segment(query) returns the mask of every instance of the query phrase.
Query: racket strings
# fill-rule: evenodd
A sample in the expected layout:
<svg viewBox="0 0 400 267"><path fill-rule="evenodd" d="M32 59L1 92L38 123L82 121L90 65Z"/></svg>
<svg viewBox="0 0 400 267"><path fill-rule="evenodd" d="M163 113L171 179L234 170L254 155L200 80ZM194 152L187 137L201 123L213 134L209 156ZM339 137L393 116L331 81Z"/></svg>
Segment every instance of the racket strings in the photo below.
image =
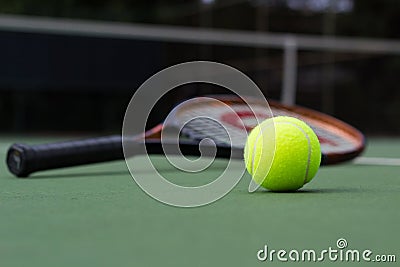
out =
<svg viewBox="0 0 400 267"><path fill-rule="evenodd" d="M300 114L291 111L275 108L271 108L274 116L288 116L295 117L302 120L306 121L308 125L312 128L318 137L320 141L322 150L328 152L328 153L332 152L332 153L345 151L354 149L354 142L341 132L330 129L329 125L322 123L317 123L312 121L308 119L304 116Z"/></svg>
<svg viewBox="0 0 400 267"><path fill-rule="evenodd" d="M224 123L220 118L221 114L227 113L227 108L223 108L215 106L199 106L183 112L177 116L179 121L185 125L182 129L182 133L196 140L201 140L205 138L210 138L218 145L225 145L239 147L243 147L247 136L247 132L244 128L240 128ZM187 120L188 122L184 124Z"/></svg>
<svg viewBox="0 0 400 267"><path fill-rule="evenodd" d="M181 111L177 114L177 118L184 126L181 132L188 137L198 141L206 138L210 138L218 145L226 145L238 147L244 147L248 132L250 130L262 120L272 116L266 111L264 106L256 103L251 103L251 109L247 104L239 103L230 103L229 108L223 105L209 104L205 105L203 103ZM288 116L295 117L304 121L315 131L320 141L322 150L326 153L343 153L354 150L357 146L357 141L345 131L340 130L337 126L329 123L330 122L316 119L312 116L272 105L270 106L273 116Z"/></svg>

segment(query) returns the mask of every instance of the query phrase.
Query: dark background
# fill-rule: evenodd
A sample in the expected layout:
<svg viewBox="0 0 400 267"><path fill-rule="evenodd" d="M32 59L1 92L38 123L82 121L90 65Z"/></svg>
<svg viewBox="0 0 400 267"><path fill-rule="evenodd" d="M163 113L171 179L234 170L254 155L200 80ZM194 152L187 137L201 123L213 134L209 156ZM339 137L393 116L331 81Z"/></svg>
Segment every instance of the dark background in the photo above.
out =
<svg viewBox="0 0 400 267"><path fill-rule="evenodd" d="M124 112L128 103L136 88L153 74L171 65L194 60L209 60L228 64L242 71L253 79L269 98L279 99L282 85L282 49L243 48L224 46L104 38L100 37L68 36L60 34L44 34L20 33L2 30L0 36L0 133L54 133L58 132L100 134L120 131ZM331 1L313 0L196 1L117 1L71 0L57 1L2 0L0 4L0 13L142 23L281 33L309 34L319 36L357 37L396 40L400 35L400 2L395 0L374 1L352 0ZM359 53L341 53L310 51L299 51L298 58L297 103L329 113L356 126L369 135L400 135L400 91L398 87L400 68L400 59L399 55ZM175 101L198 94L220 92L220 88L203 85L179 87L160 103L158 110L151 118L151 124L163 119Z"/></svg>

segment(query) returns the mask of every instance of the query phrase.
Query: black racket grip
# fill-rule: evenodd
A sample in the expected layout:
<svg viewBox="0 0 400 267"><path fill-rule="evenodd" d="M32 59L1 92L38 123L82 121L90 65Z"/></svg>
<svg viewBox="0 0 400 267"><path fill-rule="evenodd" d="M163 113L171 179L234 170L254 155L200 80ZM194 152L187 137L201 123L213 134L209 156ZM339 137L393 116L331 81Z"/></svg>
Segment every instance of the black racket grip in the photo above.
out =
<svg viewBox="0 0 400 267"><path fill-rule="evenodd" d="M121 136L116 136L101 137L82 140L46 144L30 146L22 144L15 144L10 147L7 154L7 165L10 171L18 177L26 177L36 171L67 167L123 159L124 157L122 145L122 140Z"/></svg>

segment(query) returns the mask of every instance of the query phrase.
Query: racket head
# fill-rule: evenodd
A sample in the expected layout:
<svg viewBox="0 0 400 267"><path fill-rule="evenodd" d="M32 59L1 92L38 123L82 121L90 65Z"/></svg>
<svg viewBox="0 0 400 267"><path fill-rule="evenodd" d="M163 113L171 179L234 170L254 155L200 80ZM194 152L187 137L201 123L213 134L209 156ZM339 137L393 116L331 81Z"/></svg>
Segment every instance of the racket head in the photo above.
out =
<svg viewBox="0 0 400 267"><path fill-rule="evenodd" d="M215 157L243 159L243 151L248 132L256 125L263 121L265 115L271 117L272 113L267 101L258 101L257 105L252 105L252 103L247 103L245 99L242 99L239 105L226 102L210 96L192 98L185 101L176 106L168 115L163 124L155 127L147 131L140 138L144 137L145 143L159 141L164 148L165 155L182 155L178 152L183 145L191 145L191 152L185 154L199 155L198 150L203 150L200 154ZM250 114L252 123L251 127L244 121ZM241 113L245 108L246 114Z"/></svg>
<svg viewBox="0 0 400 267"><path fill-rule="evenodd" d="M366 142L365 137L361 132L354 127L340 120L328 115L305 107L284 105L270 100L270 105L273 112L274 116L290 116L295 117L304 121L314 130L320 142L324 165L329 165L343 162L351 160L360 155L364 151Z"/></svg>
<svg viewBox="0 0 400 267"><path fill-rule="evenodd" d="M213 140L217 146L224 147L229 147L241 151L236 157L242 157L242 153L247 137L249 131L265 119L275 116L288 116L295 117L304 121L314 130L318 137L321 145L322 157L322 164L326 165L344 162L352 159L358 156L365 148L365 139L362 133L350 125L328 115L304 107L283 105L275 101L269 101L267 107L264 101L249 97L240 98L232 95L213 95L205 97L198 97L179 105L172 111L163 127L174 127L179 130L181 135L196 143L206 138ZM155 131L152 130L146 133L146 138L160 137L155 135ZM156 129L162 131L161 126Z"/></svg>

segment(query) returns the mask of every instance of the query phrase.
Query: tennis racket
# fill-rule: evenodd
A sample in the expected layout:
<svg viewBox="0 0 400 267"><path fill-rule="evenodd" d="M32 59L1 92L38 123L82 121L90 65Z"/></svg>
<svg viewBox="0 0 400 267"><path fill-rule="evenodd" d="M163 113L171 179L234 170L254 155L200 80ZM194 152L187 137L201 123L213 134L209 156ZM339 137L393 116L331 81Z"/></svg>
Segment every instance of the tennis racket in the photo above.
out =
<svg viewBox="0 0 400 267"><path fill-rule="evenodd" d="M176 123L168 125L169 128L176 127L182 137L179 141L179 151L186 156L200 156L199 144L201 140L208 138L213 140L216 146L215 157L220 158L243 158L243 150L248 133L257 123L254 114L259 118L265 119L271 116L265 109L265 104L256 99L246 98L246 102L241 98L229 95L216 95L211 97L220 101L212 101L207 97L199 97L183 103L176 107L169 116ZM31 146L24 144L14 144L9 148L7 156L7 164L10 172L19 177L26 177L35 172L52 169L124 159L122 136L115 135L90 139L35 145ZM296 117L306 122L316 133L321 144L322 158L321 165L329 165L344 162L355 158L364 150L365 140L361 132L349 125L337 119L322 113L298 106L287 106L273 101L269 101L270 108L274 116L289 116ZM129 142L133 144L137 142L144 142L147 154L164 154L164 148L169 145L161 141L161 132L168 126L160 124L143 134L130 137ZM211 121L203 116L208 114L217 119ZM226 129L232 134L228 137ZM138 153L134 153L127 156L133 156ZM227 104L231 109L226 109ZM247 131L243 131L243 125Z"/></svg>

